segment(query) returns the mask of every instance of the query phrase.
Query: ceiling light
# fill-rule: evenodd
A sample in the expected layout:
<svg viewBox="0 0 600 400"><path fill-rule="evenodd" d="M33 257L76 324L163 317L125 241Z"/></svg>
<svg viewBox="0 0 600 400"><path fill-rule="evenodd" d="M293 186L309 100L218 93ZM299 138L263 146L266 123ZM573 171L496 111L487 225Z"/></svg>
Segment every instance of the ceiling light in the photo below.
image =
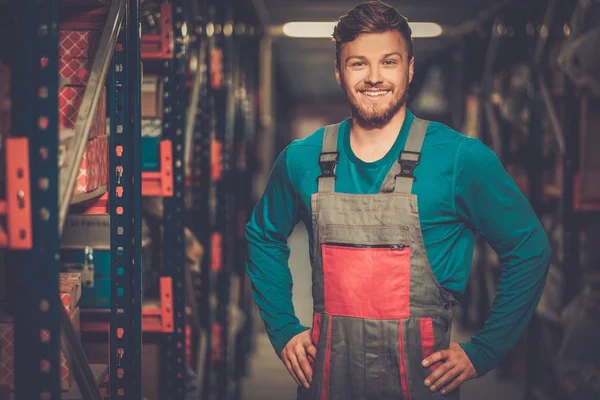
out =
<svg viewBox="0 0 600 400"><path fill-rule="evenodd" d="M336 22L290 22L283 25L283 34L289 37L302 38L331 38ZM443 31L441 26L437 23L425 22L410 22L409 24L412 30L412 38L428 38L440 36Z"/></svg>

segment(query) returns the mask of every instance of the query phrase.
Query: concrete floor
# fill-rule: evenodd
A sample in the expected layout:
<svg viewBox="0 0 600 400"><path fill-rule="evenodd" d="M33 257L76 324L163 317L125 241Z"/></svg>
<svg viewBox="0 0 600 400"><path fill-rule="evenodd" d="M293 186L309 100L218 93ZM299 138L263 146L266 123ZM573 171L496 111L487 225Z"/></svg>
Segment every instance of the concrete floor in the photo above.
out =
<svg viewBox="0 0 600 400"><path fill-rule="evenodd" d="M255 349L249 360L248 376L242 382L242 400L294 400L296 396L296 384L273 350L261 322L259 320L256 334ZM309 327L312 322L312 301L310 267L306 232L303 225L299 225L289 239L291 251L289 263L294 281L293 298L296 313L301 323ZM461 388L461 400L518 400L523 398L524 390L521 384L503 381L499 380L494 370L483 377L466 383ZM468 339L470 335L455 329L452 334L453 341L461 342Z"/></svg>

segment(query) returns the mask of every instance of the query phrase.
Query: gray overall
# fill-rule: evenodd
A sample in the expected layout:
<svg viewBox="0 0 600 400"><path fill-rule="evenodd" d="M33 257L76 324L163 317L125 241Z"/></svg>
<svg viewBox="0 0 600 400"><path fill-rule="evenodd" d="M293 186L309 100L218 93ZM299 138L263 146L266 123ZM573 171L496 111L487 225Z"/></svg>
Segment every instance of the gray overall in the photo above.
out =
<svg viewBox="0 0 600 400"><path fill-rule="evenodd" d="M413 170L420 160L420 153L428 122L415 118L410 130L405 149L386 176L378 194L368 195L335 193L335 170L339 154L337 150L338 125L327 126L320 158L321 174L317 193L311 199L314 244L312 266L314 309L312 340L318 350L313 366L313 379L310 389L298 388L298 399L305 400L395 399L412 400L435 399L459 399L458 392L446 396L430 392L423 381L439 364L426 369L420 363L426 356L449 346L453 304L457 301L437 283L426 255L421 231L416 198L411 192L414 177Z"/></svg>

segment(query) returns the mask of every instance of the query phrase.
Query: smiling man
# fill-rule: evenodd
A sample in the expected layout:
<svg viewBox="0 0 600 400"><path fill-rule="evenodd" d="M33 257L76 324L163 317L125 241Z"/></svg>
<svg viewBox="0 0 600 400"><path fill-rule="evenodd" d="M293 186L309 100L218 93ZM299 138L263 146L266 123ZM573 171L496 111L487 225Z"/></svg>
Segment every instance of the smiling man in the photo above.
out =
<svg viewBox="0 0 600 400"><path fill-rule="evenodd" d="M476 139L468 138L440 123L420 120L406 108L407 91L414 74L413 46L409 24L395 9L377 0L358 5L339 20L333 34L336 44L335 74L350 107L351 119L322 128L305 139L293 142L278 156L267 186L247 226L248 252L247 271L253 283L254 296L274 348L299 386L298 399L409 399L458 398L460 384L492 370L521 335L539 302L551 254L546 235L530 205L491 150ZM468 282L476 233L483 235L498 254L503 266L493 307L483 328L466 343L452 343L450 335L455 295L463 293ZM302 326L294 314L287 238L300 220L307 226L312 266L314 313L312 328Z"/></svg>

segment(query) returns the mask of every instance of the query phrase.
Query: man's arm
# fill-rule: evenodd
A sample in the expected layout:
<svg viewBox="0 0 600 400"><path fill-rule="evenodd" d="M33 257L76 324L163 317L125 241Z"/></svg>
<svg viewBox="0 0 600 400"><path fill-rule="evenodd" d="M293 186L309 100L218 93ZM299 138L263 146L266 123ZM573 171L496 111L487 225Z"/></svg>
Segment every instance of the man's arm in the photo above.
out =
<svg viewBox="0 0 600 400"><path fill-rule="evenodd" d="M470 341L461 345L480 376L495 368L505 353L514 346L527 326L538 304L545 283L551 252L545 231L527 200L491 150L478 140L466 138L462 143L457 154L455 173L455 205L456 213L483 236L497 253L503 268L497 286L496 296L483 328L473 336Z"/></svg>
<svg viewBox="0 0 600 400"><path fill-rule="evenodd" d="M277 159L274 165L263 195L257 204L246 227L246 236L248 244L248 252L246 270L252 282L253 294L270 340L278 357L290 339L308 328L301 325L296 317L292 301L292 278L288 263L290 251L287 241L297 222L297 197L289 175L287 163L287 147Z"/></svg>

